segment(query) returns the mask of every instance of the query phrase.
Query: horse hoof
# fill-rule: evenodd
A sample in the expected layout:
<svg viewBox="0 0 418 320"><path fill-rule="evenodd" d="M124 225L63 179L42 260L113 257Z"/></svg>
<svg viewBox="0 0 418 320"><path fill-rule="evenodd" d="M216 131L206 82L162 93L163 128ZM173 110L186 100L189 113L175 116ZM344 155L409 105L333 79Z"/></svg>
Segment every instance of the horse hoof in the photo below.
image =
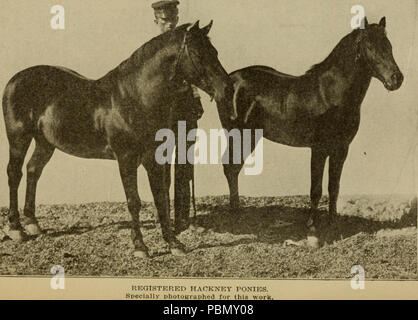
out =
<svg viewBox="0 0 418 320"><path fill-rule="evenodd" d="M207 230L203 227L192 224L190 226L190 230L192 231L200 234L205 232Z"/></svg>
<svg viewBox="0 0 418 320"><path fill-rule="evenodd" d="M175 226L175 235L178 235L185 231L189 229L190 225L188 224L182 224Z"/></svg>
<svg viewBox="0 0 418 320"><path fill-rule="evenodd" d="M238 206L230 206L229 211L229 213L233 216L235 216L239 214L240 212L240 207Z"/></svg>
<svg viewBox="0 0 418 320"><path fill-rule="evenodd" d="M319 239L315 236L308 236L307 239L307 243L309 247L316 248L316 249L320 247L319 244Z"/></svg>
<svg viewBox="0 0 418 320"><path fill-rule="evenodd" d="M332 225L336 224L336 220L337 220L335 216L336 215L329 215L327 219L327 225L330 226L334 226Z"/></svg>
<svg viewBox="0 0 418 320"><path fill-rule="evenodd" d="M42 230L40 229L39 225L33 223L25 226L25 230L28 235L35 236L42 234Z"/></svg>
<svg viewBox="0 0 418 320"><path fill-rule="evenodd" d="M148 251L139 250L135 250L134 252L134 256L137 258L143 259L147 259L149 258L149 254Z"/></svg>
<svg viewBox="0 0 418 320"><path fill-rule="evenodd" d="M5 230L6 235L14 241L19 242L23 242L27 237L25 233L21 230L12 230L8 229L10 230Z"/></svg>
<svg viewBox="0 0 418 320"><path fill-rule="evenodd" d="M186 256L186 251L181 248L171 248L170 250L172 254L172 255L182 257L182 256Z"/></svg>

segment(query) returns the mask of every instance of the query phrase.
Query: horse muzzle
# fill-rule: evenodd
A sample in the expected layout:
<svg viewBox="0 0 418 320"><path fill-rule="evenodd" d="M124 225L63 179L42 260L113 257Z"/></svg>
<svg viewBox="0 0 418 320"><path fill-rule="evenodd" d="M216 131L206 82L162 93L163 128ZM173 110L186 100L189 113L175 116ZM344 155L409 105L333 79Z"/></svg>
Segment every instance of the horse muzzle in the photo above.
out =
<svg viewBox="0 0 418 320"><path fill-rule="evenodd" d="M390 91L394 91L400 88L403 82L404 78L403 74L399 71L396 71L391 75L389 79L383 81L383 83L386 89Z"/></svg>

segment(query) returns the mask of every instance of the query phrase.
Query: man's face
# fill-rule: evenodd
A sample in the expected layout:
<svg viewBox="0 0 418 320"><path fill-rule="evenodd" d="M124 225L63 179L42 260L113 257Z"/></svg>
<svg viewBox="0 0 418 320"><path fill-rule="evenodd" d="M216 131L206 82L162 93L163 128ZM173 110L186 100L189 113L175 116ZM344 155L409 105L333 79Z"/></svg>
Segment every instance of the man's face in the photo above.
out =
<svg viewBox="0 0 418 320"><path fill-rule="evenodd" d="M176 11L168 10L159 10L155 15L155 21L156 25L160 28L161 33L164 33L173 29L176 27L179 19Z"/></svg>

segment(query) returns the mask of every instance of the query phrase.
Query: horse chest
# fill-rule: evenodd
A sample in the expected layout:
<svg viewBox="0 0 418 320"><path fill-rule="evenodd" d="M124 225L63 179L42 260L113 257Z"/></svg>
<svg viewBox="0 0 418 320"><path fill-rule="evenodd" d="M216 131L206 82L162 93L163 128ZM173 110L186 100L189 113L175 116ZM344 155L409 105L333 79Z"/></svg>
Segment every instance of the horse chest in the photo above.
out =
<svg viewBox="0 0 418 320"><path fill-rule="evenodd" d="M349 144L353 140L358 130L360 122L360 113L356 110L339 110L335 107L326 114L318 118L315 124L315 133L313 139L313 143L328 144L342 144L340 143Z"/></svg>

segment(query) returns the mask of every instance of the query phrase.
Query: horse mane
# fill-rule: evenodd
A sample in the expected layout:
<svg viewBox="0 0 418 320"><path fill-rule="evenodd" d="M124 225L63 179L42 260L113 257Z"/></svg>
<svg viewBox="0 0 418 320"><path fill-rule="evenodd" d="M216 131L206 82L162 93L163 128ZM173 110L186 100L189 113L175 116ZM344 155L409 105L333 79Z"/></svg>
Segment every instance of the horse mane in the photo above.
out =
<svg viewBox="0 0 418 320"><path fill-rule="evenodd" d="M112 75L118 74L119 75L127 75L134 71L139 69L143 67L149 59L153 57L157 52L166 46L168 41L179 36L184 34L187 30L187 28L192 24L188 23L180 26L170 31L164 33L153 38L134 51L132 55L121 63L114 69L109 72L103 77L101 79L107 78Z"/></svg>
<svg viewBox="0 0 418 320"><path fill-rule="evenodd" d="M357 54L358 40L361 30L359 29L355 29L350 33L342 38L339 42L327 57L321 62L312 66L304 75L315 75L321 73L326 70L335 65L341 65L346 66L352 68L352 60L348 58Z"/></svg>

